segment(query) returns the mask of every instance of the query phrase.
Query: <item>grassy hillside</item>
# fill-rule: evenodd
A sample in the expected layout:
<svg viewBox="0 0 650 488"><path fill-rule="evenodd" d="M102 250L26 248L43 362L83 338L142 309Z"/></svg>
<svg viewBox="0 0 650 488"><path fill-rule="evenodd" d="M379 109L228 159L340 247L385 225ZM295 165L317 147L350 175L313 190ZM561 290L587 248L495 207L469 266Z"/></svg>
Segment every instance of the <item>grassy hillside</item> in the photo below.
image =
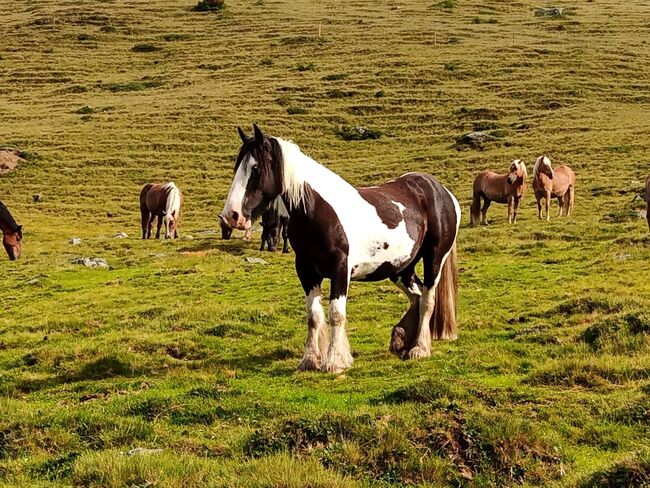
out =
<svg viewBox="0 0 650 488"><path fill-rule="evenodd" d="M25 227L24 255L17 263L0 258L0 478L7 486L362 486L395 484L437 486L617 486L650 483L650 286L648 279L650 240L639 195L650 168L650 9L645 0L557 2L566 9L560 18L535 17L539 2L469 1L418 2L229 0L221 13L193 13L193 1L0 2L0 146L16 146L30 154L29 162L0 179L0 198ZM238 145L237 125L248 128L254 121L267 132L298 142L304 151L358 185L374 184L411 170L433 173L459 197L465 214L459 237L460 288L458 342L435 344L432 359L404 363L387 352L391 329L406 308L406 300L391 283L353 284L348 307L350 339L356 362L347 374L296 373L306 333L302 293L293 269L293 256L263 254L269 265L248 264L246 256L258 256L258 242L221 241L215 233ZM575 169L578 178L575 216L539 223L531 191L526 195L519 224L507 226L505 206L492 205L489 228L468 228L472 177L485 168L504 170L514 157L531 164L542 153ZM138 193L144 182L174 180L186 196L179 241L139 241ZM379 140L345 141L336 133L357 125L382 132ZM458 145L457 138L473 130L489 130L496 137L481 147ZM105 257L111 270L87 269L70 263L79 256ZM163 449L162 453L124 454L134 448ZM82 238L80 247L67 244L72 236ZM124 230L131 238L113 238Z"/></svg>

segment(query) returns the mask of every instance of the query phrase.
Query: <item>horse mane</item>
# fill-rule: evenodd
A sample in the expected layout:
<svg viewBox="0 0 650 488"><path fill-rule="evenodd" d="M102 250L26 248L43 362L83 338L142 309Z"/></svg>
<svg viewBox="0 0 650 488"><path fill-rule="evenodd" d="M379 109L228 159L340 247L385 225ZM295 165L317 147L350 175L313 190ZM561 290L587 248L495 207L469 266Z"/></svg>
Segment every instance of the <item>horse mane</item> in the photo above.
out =
<svg viewBox="0 0 650 488"><path fill-rule="evenodd" d="M551 162L549 158L547 156L543 155L543 156L538 157L536 161L534 166L533 173L534 178L537 178L539 174L539 167L541 166L542 162L547 161L550 168Z"/></svg>
<svg viewBox="0 0 650 488"><path fill-rule="evenodd" d="M526 165L521 159L517 159L517 161L522 168L523 168L524 177L525 181L528 177L528 175Z"/></svg>
<svg viewBox="0 0 650 488"><path fill-rule="evenodd" d="M179 209L180 205L180 191L173 181L163 185L163 190L167 193L166 206L165 211L170 215L174 210Z"/></svg>
<svg viewBox="0 0 650 488"><path fill-rule="evenodd" d="M13 232L17 230L20 227L15 220L5 205L0 201L0 227L4 230L5 228Z"/></svg>
<svg viewBox="0 0 650 488"><path fill-rule="evenodd" d="M301 204L306 207L308 203L305 183L321 169L325 169L324 167L303 153L295 143L278 138L273 138L277 143L279 153L278 155L281 168L282 186L282 193L287 200L291 208L298 208Z"/></svg>

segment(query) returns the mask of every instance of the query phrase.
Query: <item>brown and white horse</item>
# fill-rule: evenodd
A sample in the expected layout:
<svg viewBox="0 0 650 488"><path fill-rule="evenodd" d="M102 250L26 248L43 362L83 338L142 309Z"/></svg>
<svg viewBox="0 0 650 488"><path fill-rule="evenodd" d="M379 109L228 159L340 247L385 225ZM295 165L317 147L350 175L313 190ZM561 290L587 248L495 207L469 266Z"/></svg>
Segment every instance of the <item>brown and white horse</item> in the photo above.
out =
<svg viewBox="0 0 650 488"><path fill-rule="evenodd" d="M276 250L281 236L283 240L283 253L289 253L288 240L288 227L290 219L289 215L280 196L272 202L262 215L261 222L262 230L260 251L263 251L266 245L268 251L272 252Z"/></svg>
<svg viewBox="0 0 650 488"><path fill-rule="evenodd" d="M290 216L289 239L294 250L296 271L306 296L308 330L305 352L298 369L338 372L350 367L353 361L346 332L346 303L350 280L371 281L390 279L409 297L410 307L392 333L391 350L405 358L430 357L432 338L451 340L456 339L456 309L457 287L456 242L460 220L460 207L452 193L430 175L409 173L379 186L356 189L339 176L301 152L297 145L279 138L265 136L254 124L254 137L248 137L239 129L242 145L237 158L234 177L222 215L232 228L246 229L276 196L281 196ZM321 282L330 278L329 323L331 327L331 342L327 333L321 293ZM416 263L423 260L424 282L420 281L415 272Z"/></svg>
<svg viewBox="0 0 650 488"><path fill-rule="evenodd" d="M523 161L517 159L512 162L508 173L500 174L490 171L484 171L477 176L473 184L473 192L470 216L472 226L480 224L487 225L486 213L492 201L508 205L508 223L515 223L521 203L527 184L527 170ZM481 209L481 199L483 199L483 206Z"/></svg>
<svg viewBox="0 0 650 488"><path fill-rule="evenodd" d="M16 222L5 205L0 201L0 230L2 230L3 236L3 245L7 253L10 260L15 260L19 258L22 248L22 241L23 237L22 232L22 226L16 223Z"/></svg>
<svg viewBox="0 0 650 488"><path fill-rule="evenodd" d="M540 156L536 161L533 171L533 188L537 202L538 212L538 218L542 220L542 199L545 199L546 216L546 220L550 221L550 202L551 198L557 198L559 207L558 217L570 215L574 205L575 181L575 174L571 168L565 165L560 166L553 170L550 159L546 156Z"/></svg>
<svg viewBox="0 0 650 488"><path fill-rule="evenodd" d="M157 225L156 240L160 237L161 224L165 223L165 238L178 238L178 228L183 197L177 186L172 182L165 184L146 184L141 191L140 196L141 220L143 239L150 239L154 219L157 218Z"/></svg>
<svg viewBox="0 0 650 488"><path fill-rule="evenodd" d="M650 231L650 175L649 175L646 181L646 199L647 205L646 216L648 224L648 225Z"/></svg>

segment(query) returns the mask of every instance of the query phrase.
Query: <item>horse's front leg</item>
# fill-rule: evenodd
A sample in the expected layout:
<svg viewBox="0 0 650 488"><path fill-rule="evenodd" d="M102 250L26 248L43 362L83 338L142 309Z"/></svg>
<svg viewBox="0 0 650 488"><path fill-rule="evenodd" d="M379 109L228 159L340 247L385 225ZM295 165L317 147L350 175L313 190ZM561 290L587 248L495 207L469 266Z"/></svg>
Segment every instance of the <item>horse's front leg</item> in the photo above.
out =
<svg viewBox="0 0 650 488"><path fill-rule="evenodd" d="M321 291L321 285L322 279L316 271L310 265L303 263L297 256L296 261L296 269L304 291L306 295L306 302L307 322L308 328L304 354L302 359L298 366L299 371L321 370L322 361L329 345L329 339L325 316L321 302L322 298Z"/></svg>
<svg viewBox="0 0 650 488"><path fill-rule="evenodd" d="M157 217L157 229L156 233L155 238L158 239L160 238L160 234L162 225L162 218L159 214Z"/></svg>
<svg viewBox="0 0 650 488"><path fill-rule="evenodd" d="M412 347L418 332L420 300L422 293L421 287L422 283L414 272L414 270L409 268L401 275L392 281L405 293L409 300L409 307L407 311L400 320L398 324L394 326L391 336L390 351L399 356L406 353Z"/></svg>
<svg viewBox="0 0 650 488"><path fill-rule="evenodd" d="M514 221L514 204L515 198L511 196L509 196L507 200L508 212L508 221L511 225Z"/></svg>
<svg viewBox="0 0 650 488"><path fill-rule="evenodd" d="M545 198L546 219L548 221L550 221L550 208L551 196L551 192L547 190Z"/></svg>
<svg viewBox="0 0 650 488"><path fill-rule="evenodd" d="M522 197L520 196L515 198L514 209L513 223L516 223L518 215L519 210L521 205Z"/></svg>
<svg viewBox="0 0 650 488"><path fill-rule="evenodd" d="M347 263L347 257L342 257L339 261L335 274L331 281L330 305L329 310L329 320L331 328L331 340L327 357L321 369L325 372L339 373L352 366L353 358L350 351L350 347L345 328L347 322L346 309L347 296L350 278Z"/></svg>

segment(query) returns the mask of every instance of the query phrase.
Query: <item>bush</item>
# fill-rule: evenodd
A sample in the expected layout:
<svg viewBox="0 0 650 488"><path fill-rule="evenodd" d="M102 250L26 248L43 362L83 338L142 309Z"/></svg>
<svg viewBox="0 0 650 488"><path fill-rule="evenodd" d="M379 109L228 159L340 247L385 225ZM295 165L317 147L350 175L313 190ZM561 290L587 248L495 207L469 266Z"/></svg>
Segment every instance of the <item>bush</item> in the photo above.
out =
<svg viewBox="0 0 650 488"><path fill-rule="evenodd" d="M351 126L341 126L337 128L336 133L341 139L348 141L357 141L371 139L379 139L382 135L381 131L359 126L349 127Z"/></svg>
<svg viewBox="0 0 650 488"><path fill-rule="evenodd" d="M217 11L221 10L225 8L225 0L200 0L196 6L195 6L194 10L198 12L204 12Z"/></svg>

